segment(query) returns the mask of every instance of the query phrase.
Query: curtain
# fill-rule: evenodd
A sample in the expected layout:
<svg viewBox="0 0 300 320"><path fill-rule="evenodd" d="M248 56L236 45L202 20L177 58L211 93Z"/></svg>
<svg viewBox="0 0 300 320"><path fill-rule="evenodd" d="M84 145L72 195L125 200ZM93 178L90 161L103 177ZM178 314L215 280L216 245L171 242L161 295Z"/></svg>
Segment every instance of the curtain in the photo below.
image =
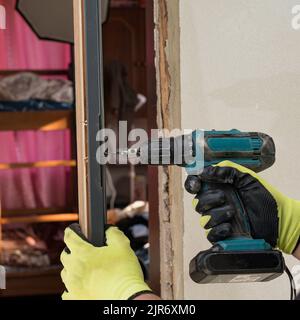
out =
<svg viewBox="0 0 300 320"><path fill-rule="evenodd" d="M0 188L2 208L7 210L27 208L28 209L34 208L65 207L68 197L67 193L69 189L68 183L71 169L63 167L57 168L10 169L8 170L0 170ZM46 132L41 131L0 132L0 163L8 163L31 162L49 160L59 160L63 159L68 160L71 158L70 149L70 134L69 130L60 131Z"/></svg>
<svg viewBox="0 0 300 320"><path fill-rule="evenodd" d="M15 9L16 0L0 0L0 5L4 6L6 10L6 30L0 30L0 69L67 69L70 61L70 47L68 44L64 44L52 41L39 40L38 38L21 16Z"/></svg>
<svg viewBox="0 0 300 320"><path fill-rule="evenodd" d="M0 0L0 4L4 6L6 10L7 30L0 30L0 70L15 69L67 69L70 61L70 47L66 44L39 40L22 18L15 10L15 0ZM70 168L59 167L59 168L0 170L0 193L2 209L10 209L54 207L64 207L67 202L68 185ZM32 162L46 160L68 160L72 157L70 153L71 145L70 133L67 129L63 131L47 132L32 131L20 132L0 132L0 163L23 162Z"/></svg>

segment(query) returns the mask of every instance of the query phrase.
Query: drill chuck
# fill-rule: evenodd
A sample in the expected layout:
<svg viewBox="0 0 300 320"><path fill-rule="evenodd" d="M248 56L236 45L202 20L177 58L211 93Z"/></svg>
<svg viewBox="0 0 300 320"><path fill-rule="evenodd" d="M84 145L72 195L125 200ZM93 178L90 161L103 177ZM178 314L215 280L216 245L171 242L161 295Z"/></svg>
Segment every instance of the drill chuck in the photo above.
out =
<svg viewBox="0 0 300 320"><path fill-rule="evenodd" d="M138 152L139 157L142 164L157 165L179 165L183 166L188 165L194 163L195 159L195 146L192 134L188 135L184 135L176 137L164 138L153 139L146 143L141 146Z"/></svg>

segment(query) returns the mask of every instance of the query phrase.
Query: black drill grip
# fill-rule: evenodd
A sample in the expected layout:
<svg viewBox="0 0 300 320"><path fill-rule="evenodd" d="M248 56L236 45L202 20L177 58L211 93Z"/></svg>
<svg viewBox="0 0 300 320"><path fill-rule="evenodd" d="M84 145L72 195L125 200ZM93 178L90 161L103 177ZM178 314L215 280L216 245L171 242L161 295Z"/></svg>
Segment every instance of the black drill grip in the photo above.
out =
<svg viewBox="0 0 300 320"><path fill-rule="evenodd" d="M225 202L227 203L222 205L234 209L234 213L233 217L230 222L232 234L232 238L243 237L247 237L251 238L250 227L248 218L243 202L242 202L237 190L230 184L217 183L203 182L202 180L201 185L202 192L203 191L215 190L214 191L218 190L222 191L225 195ZM228 228L228 224L224 224L224 228ZM217 197L217 193L211 193L216 194ZM223 230L219 230L220 232Z"/></svg>

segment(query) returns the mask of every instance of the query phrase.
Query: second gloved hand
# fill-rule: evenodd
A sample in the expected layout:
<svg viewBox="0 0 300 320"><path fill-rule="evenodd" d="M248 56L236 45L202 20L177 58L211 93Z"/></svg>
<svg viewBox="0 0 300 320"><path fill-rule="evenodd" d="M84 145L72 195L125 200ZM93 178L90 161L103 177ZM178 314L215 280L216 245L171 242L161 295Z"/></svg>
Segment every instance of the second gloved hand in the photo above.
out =
<svg viewBox="0 0 300 320"><path fill-rule="evenodd" d="M286 253L290 254L294 252L299 242L300 230L300 202L290 198L282 194L253 171L229 161L224 161L215 166L204 168L203 172L197 177L188 177L186 183L187 190L192 189L199 189L194 201L195 210L201 214L201 224L207 231L208 240L212 243L226 239L232 235L231 222L236 210L228 200L224 192L218 188L218 185L230 184L236 190L245 209L250 226L250 230L251 236L255 239L263 239L269 243L272 247L277 247ZM213 186L207 190L201 188L202 181Z"/></svg>
<svg viewBox="0 0 300 320"><path fill-rule="evenodd" d="M151 291L144 281L144 277L138 260L130 245L128 238L116 227L110 227L106 232L107 245L103 247L95 247L84 239L79 226L75 224L65 230L65 242L68 249L63 252L61 256L61 261L64 267L61 276L67 290L63 295L63 300L127 300L140 293Z"/></svg>

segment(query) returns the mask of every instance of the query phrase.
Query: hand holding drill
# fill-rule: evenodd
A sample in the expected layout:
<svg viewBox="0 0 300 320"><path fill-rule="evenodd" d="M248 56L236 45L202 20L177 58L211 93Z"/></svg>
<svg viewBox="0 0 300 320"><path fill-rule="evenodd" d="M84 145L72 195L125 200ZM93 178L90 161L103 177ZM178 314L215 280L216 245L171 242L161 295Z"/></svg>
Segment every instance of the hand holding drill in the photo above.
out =
<svg viewBox="0 0 300 320"><path fill-rule="evenodd" d="M217 187L228 183L235 188L245 207L250 224L250 234L255 239L265 239L273 248L277 247L284 252L290 254L294 253L299 244L300 230L300 202L287 197L277 190L253 171L229 161L224 161L215 166L206 167L202 173L198 176L188 177L185 184L188 192L191 183L198 186L198 190L194 188L197 193L194 199L193 204L197 212L201 214L200 223L202 227L206 229L208 240L213 243L232 237L231 222L236 210L227 200L223 191ZM208 190L201 190L201 182L211 183L213 187Z"/></svg>

